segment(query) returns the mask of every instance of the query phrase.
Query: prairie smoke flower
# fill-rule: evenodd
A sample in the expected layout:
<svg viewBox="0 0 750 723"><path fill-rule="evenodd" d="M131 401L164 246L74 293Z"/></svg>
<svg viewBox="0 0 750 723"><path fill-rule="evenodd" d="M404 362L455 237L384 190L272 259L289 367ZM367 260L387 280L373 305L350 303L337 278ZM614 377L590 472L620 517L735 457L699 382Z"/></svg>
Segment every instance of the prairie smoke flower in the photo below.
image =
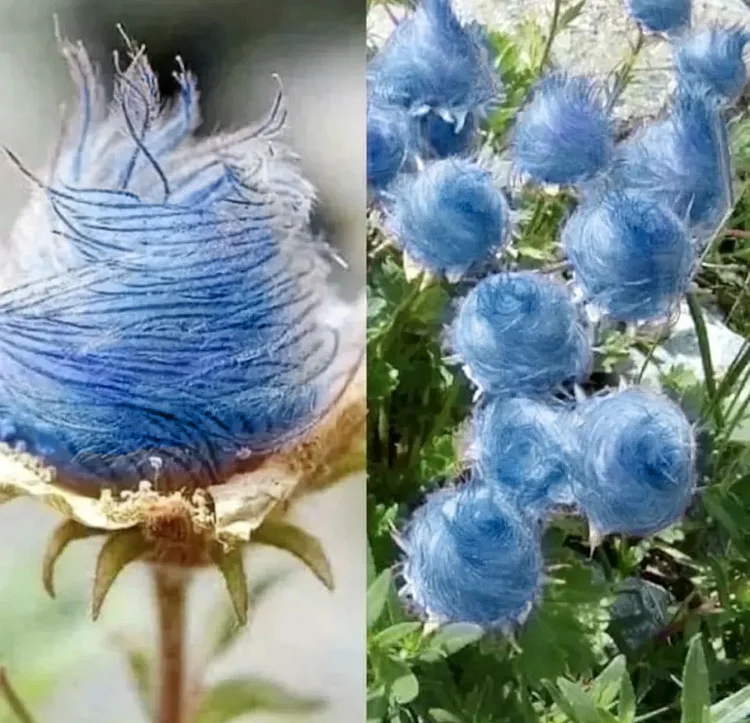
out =
<svg viewBox="0 0 750 723"><path fill-rule="evenodd" d="M396 176L404 168L413 145L412 134L412 119L400 108L383 106L368 100L367 111L367 181L370 188L375 191L383 190Z"/></svg>
<svg viewBox="0 0 750 723"><path fill-rule="evenodd" d="M451 277L459 276L476 265L488 260L506 244L509 230L509 211L507 201L489 173L473 162L461 159L447 159L427 162L420 172L400 176L389 189L390 199L387 210L387 226L407 255L425 269Z"/></svg>
<svg viewBox="0 0 750 723"><path fill-rule="evenodd" d="M631 16L645 31L655 34L675 35L689 27L691 18L692 4L691 0L626 0L626 7Z"/></svg>
<svg viewBox="0 0 750 723"><path fill-rule="evenodd" d="M257 534L272 511L306 487L319 485L361 453L364 395L361 376L353 383L361 355L360 339L344 344L342 328L353 317L328 321L335 301L326 284L329 250L313 236L309 221L314 191L301 175L294 155L277 139L286 118L280 93L266 121L235 132L198 139L192 135L200 122L196 81L179 60L177 101L165 105L144 50L127 39L129 62L125 70L117 63L111 104L82 45L62 42L62 50L79 90L78 109L43 180L36 180L33 195L10 236L0 286L0 499L29 494L50 503L70 518L53 545L56 555L87 528L126 535L131 557L189 565L215 563L235 582L242 562L234 549ZM232 584L239 597L238 614L243 615L242 585Z"/></svg>
<svg viewBox="0 0 750 723"><path fill-rule="evenodd" d="M697 83L706 85L717 95L730 102L736 100L741 94L747 82L747 71L743 58L743 52L750 39L749 32L740 27L710 27L692 34L677 45L674 52L674 59L679 81L683 84Z"/></svg>
<svg viewBox="0 0 750 723"><path fill-rule="evenodd" d="M611 191L578 207L568 220L562 231L562 241L567 255L574 269L577 282L588 300L613 319L635 322L658 319L668 315L687 290L695 264L695 253L683 223L668 207L642 193Z"/></svg>
<svg viewBox="0 0 750 723"><path fill-rule="evenodd" d="M709 87L701 84L691 83L679 87L667 117L646 126L618 148L611 181L618 187L641 190L650 196L662 200L701 237L712 236L733 204L729 148L726 123L722 116L719 103Z"/></svg>
<svg viewBox="0 0 750 723"><path fill-rule="evenodd" d="M551 184L575 184L588 180L606 168L612 157L614 145L613 129L602 88L589 78L558 73L544 77L535 89L530 103L521 111L512 135L511 156L516 169L538 183Z"/></svg>
<svg viewBox="0 0 750 723"><path fill-rule="evenodd" d="M408 524L402 541L405 551L403 574L406 584L404 592L408 598L428 620L439 623L464 622L504 630L524 621L530 611L541 584L543 563L537 527L523 516L515 505L476 482L453 489L444 489L432 494L414 514Z"/></svg>
<svg viewBox="0 0 750 723"><path fill-rule="evenodd" d="M581 474L574 482L574 495L577 503L588 519L593 541L606 534L617 532L632 535L647 535L663 530L683 515L694 489L695 473L695 442L691 426L681 409L664 396L638 388L631 388L591 399L580 406Z"/></svg>
<svg viewBox="0 0 750 723"><path fill-rule="evenodd" d="M471 452L480 476L490 486L515 499L521 509L530 510L539 515L543 515L556 504L570 504L572 500L572 484L577 460L577 436L568 409L523 397L493 398L477 410L472 427Z"/></svg>
<svg viewBox="0 0 750 723"><path fill-rule="evenodd" d="M367 66L368 85L374 100L402 107L416 117L432 113L455 125L455 133L461 133L468 113L484 116L498 94L499 87L490 63L486 37L480 33L475 25L462 26L451 6L450 0L421 0L414 11L399 23L384 45Z"/></svg>
<svg viewBox="0 0 750 723"><path fill-rule="evenodd" d="M564 382L583 378L588 372L591 360L589 339L576 310L563 286L536 273L517 272L498 274L485 278L472 289L462 302L450 334L453 351L465 366L469 377L485 391L494 394L545 394Z"/></svg>

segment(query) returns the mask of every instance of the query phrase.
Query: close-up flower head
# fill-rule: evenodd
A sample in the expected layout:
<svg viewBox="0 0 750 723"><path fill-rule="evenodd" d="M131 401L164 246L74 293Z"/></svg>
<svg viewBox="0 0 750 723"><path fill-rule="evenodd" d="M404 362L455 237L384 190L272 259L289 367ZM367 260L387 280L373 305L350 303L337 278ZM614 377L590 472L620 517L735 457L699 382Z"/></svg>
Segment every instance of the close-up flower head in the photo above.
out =
<svg viewBox="0 0 750 723"><path fill-rule="evenodd" d="M633 19L644 31L655 34L676 35L688 28L691 22L692 0L625 0L627 10Z"/></svg>

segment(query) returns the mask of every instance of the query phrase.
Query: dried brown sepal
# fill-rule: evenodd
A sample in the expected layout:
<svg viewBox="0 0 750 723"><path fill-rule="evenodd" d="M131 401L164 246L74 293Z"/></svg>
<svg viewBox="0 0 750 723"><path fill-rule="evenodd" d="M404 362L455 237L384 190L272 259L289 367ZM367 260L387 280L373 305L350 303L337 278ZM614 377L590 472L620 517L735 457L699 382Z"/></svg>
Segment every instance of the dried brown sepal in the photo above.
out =
<svg viewBox="0 0 750 723"><path fill-rule="evenodd" d="M54 572L57 561L68 546L72 542L94 536L106 534L105 530L86 527L72 519L67 519L55 529L46 548L42 568L42 578L44 587L50 597L55 598L54 581Z"/></svg>
<svg viewBox="0 0 750 723"><path fill-rule="evenodd" d="M129 564L144 557L153 550L154 543L145 537L142 529L137 527L112 533L104 543L97 559L92 598L92 616L94 620L98 618L104 601L114 582L125 567Z"/></svg>
<svg viewBox="0 0 750 723"><path fill-rule="evenodd" d="M209 548L210 558L222 574L237 618L238 624L242 626L246 625L248 619L249 599L248 585L244 565L244 561L241 547L234 547L228 548L217 542Z"/></svg>

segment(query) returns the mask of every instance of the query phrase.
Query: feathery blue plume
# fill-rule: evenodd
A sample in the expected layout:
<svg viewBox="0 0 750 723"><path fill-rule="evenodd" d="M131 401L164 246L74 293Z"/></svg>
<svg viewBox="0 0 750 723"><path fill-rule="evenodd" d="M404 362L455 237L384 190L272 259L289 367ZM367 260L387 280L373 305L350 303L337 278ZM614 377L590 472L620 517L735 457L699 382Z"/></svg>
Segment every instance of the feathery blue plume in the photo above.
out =
<svg viewBox="0 0 750 723"><path fill-rule="evenodd" d="M488 489L474 482L455 489L444 489L432 494L423 506L415 512L406 529L403 544L406 552L403 571L407 586L405 592L421 613L438 622L468 622L491 628L507 629L527 616L540 586L543 564L538 530L514 505Z"/></svg>
<svg viewBox="0 0 750 723"><path fill-rule="evenodd" d="M426 158L446 158L450 156L467 153L472 147L476 138L477 124L475 117L472 113L467 114L461 127L455 122L446 120L432 111L415 120L419 125L419 132L423 145L423 153Z"/></svg>
<svg viewBox="0 0 750 723"><path fill-rule="evenodd" d="M367 110L367 181L370 188L377 191L385 188L403 168L407 160L412 144L412 120L403 109L391 106L387 107L368 101Z"/></svg>
<svg viewBox="0 0 750 723"><path fill-rule="evenodd" d="M451 331L452 348L465 366L471 379L484 390L493 394L531 394L548 392L564 382L583 378L589 371L591 356L588 336L564 287L552 280L532 272L499 273L484 279L471 290L462 303Z"/></svg>
<svg viewBox="0 0 750 723"><path fill-rule="evenodd" d="M314 191L301 177L294 157L275 139L285 120L280 95L264 124L200 141L191 136L199 122L195 80L181 67L177 77L180 87L177 103L165 107L143 49L129 45L130 65L116 73L114 100L109 108L83 46L65 43L62 48L79 86L79 108L45 184L41 184L11 236L0 304L0 410L2 442L23 447L57 468L58 479L97 492L102 485L131 486L146 478L169 488L214 485L233 472L256 464L263 454L303 435L341 392L352 370L336 331L323 320L327 265L325 248L314 239L308 222Z"/></svg>
<svg viewBox="0 0 750 723"><path fill-rule="evenodd" d="M382 48L370 62L367 70L368 84L375 99L405 108L414 115L421 115L431 110L458 123L460 129L468 112L484 115L499 93L498 83L491 66L486 41L474 26L463 27L454 13L449 0L422 0L413 12L397 26Z"/></svg>
<svg viewBox="0 0 750 723"><path fill-rule="evenodd" d="M691 0L626 0L627 9L632 18L646 31L659 34L674 35L686 29L690 25L692 6Z"/></svg>
<svg viewBox="0 0 750 723"><path fill-rule="evenodd" d="M521 112L512 136L511 155L516 168L536 182L551 184L574 184L589 179L604 169L611 161L614 145L613 129L602 90L593 80L586 77L572 77L559 72L543 78L534 91L531 101Z"/></svg>
<svg viewBox="0 0 750 723"><path fill-rule="evenodd" d="M509 208L502 192L496 188L489 173L473 162L462 159L446 159L426 163L422 172L400 176L389 190L391 200L388 209L387 225L399 243L412 259L428 270L452 276L461 274L477 264L488 260L507 243Z"/></svg>
<svg viewBox="0 0 750 723"><path fill-rule="evenodd" d="M695 254L683 222L664 205L642 193L613 191L580 205L566 223L562 232L562 243L575 272L577 281L587 298L613 319L634 322L659 319L669 314L687 290L695 264Z"/></svg>
<svg viewBox="0 0 750 723"><path fill-rule="evenodd" d="M726 123L721 114L718 102L706 86L690 83L679 88L667 118L649 125L619 147L612 176L612 182L619 187L639 189L669 205L672 210L690 225L692 231L701 236L713 234L732 204L731 167Z"/></svg>
<svg viewBox="0 0 750 723"><path fill-rule="evenodd" d="M734 101L740 96L747 82L747 71L743 58L743 51L750 39L750 34L744 28L738 27L721 28L717 27L710 27L695 33L682 41L675 49L674 58L679 82L705 84L715 93L729 101Z"/></svg>
<svg viewBox="0 0 750 723"><path fill-rule="evenodd" d="M472 451L479 474L486 483L515 498L520 508L542 515L556 504L570 504L572 500L572 484L577 460L577 436L567 409L524 397L493 398L477 411L472 430Z"/></svg>
<svg viewBox="0 0 750 723"><path fill-rule="evenodd" d="M695 444L691 426L681 409L664 396L639 388L631 388L587 401L580 407L581 475L574 483L574 494L577 502L588 519L594 538L616 532L632 535L648 535L666 528L683 515L694 487Z"/></svg>

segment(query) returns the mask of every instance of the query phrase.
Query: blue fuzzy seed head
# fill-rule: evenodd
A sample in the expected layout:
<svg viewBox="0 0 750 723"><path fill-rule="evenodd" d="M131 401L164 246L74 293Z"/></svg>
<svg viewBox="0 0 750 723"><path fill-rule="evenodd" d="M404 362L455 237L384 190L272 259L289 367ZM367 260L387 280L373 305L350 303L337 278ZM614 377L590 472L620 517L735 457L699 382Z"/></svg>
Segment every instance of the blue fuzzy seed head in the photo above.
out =
<svg viewBox="0 0 750 723"><path fill-rule="evenodd" d="M476 139L477 121L472 113L467 114L462 125L445 119L432 111L414 120L419 124L419 133L422 143L424 157L438 159L468 153L473 147Z"/></svg>
<svg viewBox="0 0 750 723"><path fill-rule="evenodd" d="M592 79L556 73L544 78L538 85L528 106L522 110L512 136L511 154L516 169L538 183L567 185L578 183L589 179L607 167L612 157L614 145L612 125L602 90Z"/></svg>
<svg viewBox="0 0 750 723"><path fill-rule="evenodd" d="M391 106L387 107L368 101L367 112L367 184L373 190L377 191L385 189L406 164L412 143L411 132L412 119L400 108Z"/></svg>
<svg viewBox="0 0 750 723"><path fill-rule="evenodd" d="M480 476L488 484L516 500L519 507L542 517L554 506L572 503L572 483L576 473L578 438L568 409L525 397L493 398L477 411L472 429L471 449Z"/></svg>
<svg viewBox="0 0 750 723"><path fill-rule="evenodd" d="M281 95L264 123L226 135L197 138L192 134L200 123L196 79L179 66L177 102L165 106L158 94L158 83L143 50L129 44L130 65L115 74L114 98L110 104L82 45L63 43L63 51L79 87L79 108L64 136L61 149L11 235L2 272L0 302L0 442L22 446L57 468L58 479L81 485L98 495L101 486L130 487L144 479L175 488L214 485L283 445L302 437L342 392L356 362L326 317L328 251L315 237L308 221L315 193L301 175L295 158L278 139L285 117Z"/></svg>
<svg viewBox="0 0 750 723"><path fill-rule="evenodd" d="M617 152L611 181L619 187L642 190L647 194L664 202L682 219L686 221L694 234L704 237L713 235L732 205L731 163L726 122L722 117L720 106L711 90L704 85L691 83L680 86L666 118L649 125L620 146Z"/></svg>
<svg viewBox="0 0 750 723"><path fill-rule="evenodd" d="M632 388L588 401L580 407L581 475L573 485L576 501L587 518L595 537L617 532L630 535L649 535L664 529L679 519L684 513L694 488L695 443L691 425L680 408L664 396L639 388Z"/></svg>
<svg viewBox="0 0 750 723"><path fill-rule="evenodd" d="M423 267L433 272L449 275L459 275L478 264L487 261L507 243L509 207L501 191L496 187L490 174L472 161L460 159L446 159L426 163L422 172L400 176L389 191L391 198L388 210L387 226L407 254Z"/></svg>
<svg viewBox="0 0 750 723"><path fill-rule="evenodd" d="M627 9L633 19L646 31L651 33L671 35L678 33L689 27L691 18L692 4L691 0L626 0Z"/></svg>
<svg viewBox="0 0 750 723"><path fill-rule="evenodd" d="M405 532L403 543L406 552L402 571L407 584L405 592L421 613L439 623L466 622L489 628L505 629L525 619L539 590L543 568L538 529L514 504L474 481L459 488L441 490L431 495L423 506L414 513Z"/></svg>
<svg viewBox="0 0 750 723"><path fill-rule="evenodd" d="M468 376L486 392L494 394L545 394L565 382L585 378L592 360L589 339L577 312L563 285L532 272L499 273L484 279L473 288L462 302L450 334L453 350L465 366Z"/></svg>
<svg viewBox="0 0 750 723"><path fill-rule="evenodd" d="M747 82L747 71L743 58L743 52L750 38L747 31L739 27L724 28L710 27L695 33L683 40L677 47L674 54L675 64L679 82L683 84L705 84L717 95L730 102L736 100L741 94Z"/></svg>
<svg viewBox="0 0 750 723"><path fill-rule="evenodd" d="M483 116L499 94L499 85L491 65L485 39L479 34L474 26L463 27L454 13L449 0L422 0L413 12L399 24L368 66L368 81L374 97L389 104L398 105L417 116L430 110L451 114L461 122L467 112L474 112Z"/></svg>
<svg viewBox="0 0 750 723"><path fill-rule="evenodd" d="M695 253L684 225L677 216L664 205L641 193L612 191L580 206L569 219L563 229L562 242L575 272L577 282L588 299L610 318L623 321L636 322L662 319L672 311L688 288L695 263Z"/></svg>

